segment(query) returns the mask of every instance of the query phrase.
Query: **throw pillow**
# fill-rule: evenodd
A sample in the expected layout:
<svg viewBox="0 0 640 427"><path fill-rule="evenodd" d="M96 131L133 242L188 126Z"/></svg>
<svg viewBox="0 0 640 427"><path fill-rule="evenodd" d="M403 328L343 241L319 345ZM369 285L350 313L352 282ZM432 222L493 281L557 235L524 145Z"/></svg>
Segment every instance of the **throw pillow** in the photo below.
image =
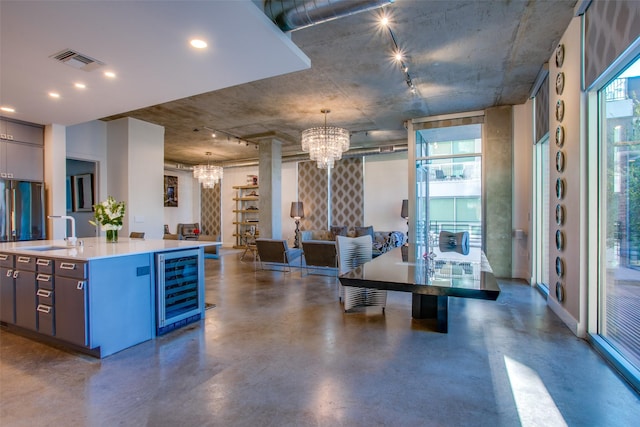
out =
<svg viewBox="0 0 640 427"><path fill-rule="evenodd" d="M335 240L335 236L334 238L329 231L325 230L314 230L312 233L312 240Z"/></svg>
<svg viewBox="0 0 640 427"><path fill-rule="evenodd" d="M373 241L375 237L374 234L373 226L369 226L365 227L355 227L356 238L357 237L363 236L370 235Z"/></svg>
<svg viewBox="0 0 640 427"><path fill-rule="evenodd" d="M331 225L330 230L332 237L332 241L333 239L334 241L337 236L347 236L347 230L348 232L347 226L332 226Z"/></svg>

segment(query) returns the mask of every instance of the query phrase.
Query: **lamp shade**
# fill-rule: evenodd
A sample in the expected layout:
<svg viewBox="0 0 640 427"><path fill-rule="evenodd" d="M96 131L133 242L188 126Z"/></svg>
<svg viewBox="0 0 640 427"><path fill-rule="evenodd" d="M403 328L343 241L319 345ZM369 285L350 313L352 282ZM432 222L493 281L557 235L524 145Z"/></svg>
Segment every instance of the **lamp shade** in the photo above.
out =
<svg viewBox="0 0 640 427"><path fill-rule="evenodd" d="M409 216L409 212L408 214L409 209L408 205L408 201L409 200L405 199L402 202L401 213L401 217L405 219L407 219Z"/></svg>
<svg viewBox="0 0 640 427"><path fill-rule="evenodd" d="M303 204L302 202L292 202L291 204L290 217L295 218L302 218L304 217L304 213Z"/></svg>

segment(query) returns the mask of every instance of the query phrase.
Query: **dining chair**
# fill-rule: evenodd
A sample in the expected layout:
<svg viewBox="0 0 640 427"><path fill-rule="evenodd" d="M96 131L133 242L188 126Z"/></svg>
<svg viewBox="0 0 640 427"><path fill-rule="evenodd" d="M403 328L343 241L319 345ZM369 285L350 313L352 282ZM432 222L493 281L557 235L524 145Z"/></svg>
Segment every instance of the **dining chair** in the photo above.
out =
<svg viewBox="0 0 640 427"><path fill-rule="evenodd" d="M336 236L336 242L338 255L339 273L343 274L367 262L372 260L372 237L369 235L352 238L343 236ZM345 312L357 307L376 306L381 306L384 315L387 298L387 290L381 290L340 285L339 290L340 298L344 305Z"/></svg>

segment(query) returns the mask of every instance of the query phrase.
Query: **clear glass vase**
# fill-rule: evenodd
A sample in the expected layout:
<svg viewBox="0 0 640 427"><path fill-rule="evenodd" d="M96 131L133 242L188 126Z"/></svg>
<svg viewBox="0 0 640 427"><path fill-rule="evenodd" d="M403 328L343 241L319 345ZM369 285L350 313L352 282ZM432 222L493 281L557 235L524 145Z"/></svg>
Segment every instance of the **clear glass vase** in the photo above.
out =
<svg viewBox="0 0 640 427"><path fill-rule="evenodd" d="M117 243L118 241L118 230L106 230L106 239L107 243Z"/></svg>

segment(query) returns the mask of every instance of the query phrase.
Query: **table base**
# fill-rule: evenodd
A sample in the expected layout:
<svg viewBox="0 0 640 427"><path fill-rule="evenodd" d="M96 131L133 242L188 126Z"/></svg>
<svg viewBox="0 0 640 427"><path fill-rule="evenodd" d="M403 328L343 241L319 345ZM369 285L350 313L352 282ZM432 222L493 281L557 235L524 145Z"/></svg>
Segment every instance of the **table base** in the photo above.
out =
<svg viewBox="0 0 640 427"><path fill-rule="evenodd" d="M415 319L436 319L437 323L437 332L448 333L448 296L426 295L413 293L412 296L412 317Z"/></svg>

